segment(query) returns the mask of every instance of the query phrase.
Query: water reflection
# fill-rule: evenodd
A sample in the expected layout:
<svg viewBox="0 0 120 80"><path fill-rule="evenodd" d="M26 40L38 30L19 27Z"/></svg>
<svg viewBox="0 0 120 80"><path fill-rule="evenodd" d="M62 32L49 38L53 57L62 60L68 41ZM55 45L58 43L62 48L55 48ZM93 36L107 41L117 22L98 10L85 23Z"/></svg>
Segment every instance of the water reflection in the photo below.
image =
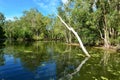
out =
<svg viewBox="0 0 120 80"><path fill-rule="evenodd" d="M0 65L1 63L0 68L0 80L51 80L49 79L53 80L56 80L56 61L54 61L54 60L50 58L50 57L52 53L53 55L52 48L47 46L47 48L40 43L39 45L31 46L21 45L23 46L19 45L7 44L5 48L4 49L0 49ZM36 49L36 47L38 48L40 49Z"/></svg>
<svg viewBox="0 0 120 80"><path fill-rule="evenodd" d="M0 43L0 66L4 65L4 61L5 61L3 49L5 45L1 42Z"/></svg>
<svg viewBox="0 0 120 80"><path fill-rule="evenodd" d="M0 49L0 80L44 80L56 80L60 79L65 80L96 80L102 80L103 78L111 80L120 79L120 64L120 55L118 54L108 54L104 53L103 55L103 51L98 49L90 48L89 51L91 53L92 57L90 58L84 58L83 55L84 55L80 49L76 46L72 46L66 45L62 43L50 42L39 42L29 43L25 42L23 43L6 43L6 46L5 46ZM81 60L81 64L80 62Z"/></svg>
<svg viewBox="0 0 120 80"><path fill-rule="evenodd" d="M5 57L4 59L4 54L2 49L0 49L0 66L4 65Z"/></svg>
<svg viewBox="0 0 120 80"><path fill-rule="evenodd" d="M36 66L38 67L32 71L27 68L26 68L22 65L20 60L19 58L15 59L13 56L5 55L4 54L5 60L5 64L2 66L0 66L0 80L39 80L37 79L42 80L48 80L53 79L51 80L56 80L56 65L55 61L42 62L40 66Z"/></svg>
<svg viewBox="0 0 120 80"><path fill-rule="evenodd" d="M86 57L78 66L75 70L74 68L74 72L70 73L59 79L60 80L72 80L73 76L77 74L81 69L82 67L90 57Z"/></svg>
<svg viewBox="0 0 120 80"><path fill-rule="evenodd" d="M111 53L109 51L105 51L104 50L103 55L101 59L100 64L104 64L102 65L107 66L108 62L109 62L110 56Z"/></svg>

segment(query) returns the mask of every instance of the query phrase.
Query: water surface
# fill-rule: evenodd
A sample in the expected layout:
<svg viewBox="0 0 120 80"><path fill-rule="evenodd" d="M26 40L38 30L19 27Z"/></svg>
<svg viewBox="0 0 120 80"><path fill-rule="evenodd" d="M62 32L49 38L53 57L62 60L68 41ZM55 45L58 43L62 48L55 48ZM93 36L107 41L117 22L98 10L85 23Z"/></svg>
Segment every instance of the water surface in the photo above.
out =
<svg viewBox="0 0 120 80"><path fill-rule="evenodd" d="M84 54L78 46L72 46L68 45L58 42L36 42L32 43L28 42L18 43L19 42L15 42L13 43L6 43L5 46L1 46L0 49L0 80L120 80L120 53L110 53L107 51L99 50L101 49L91 48L87 47L87 48L91 56L93 57L89 58L85 57Z"/></svg>

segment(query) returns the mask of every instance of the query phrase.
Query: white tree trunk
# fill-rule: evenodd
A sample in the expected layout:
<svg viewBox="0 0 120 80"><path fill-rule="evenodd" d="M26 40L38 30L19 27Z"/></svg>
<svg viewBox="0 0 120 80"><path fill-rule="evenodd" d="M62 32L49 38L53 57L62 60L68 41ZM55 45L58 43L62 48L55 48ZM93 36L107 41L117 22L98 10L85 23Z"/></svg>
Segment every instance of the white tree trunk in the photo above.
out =
<svg viewBox="0 0 120 80"><path fill-rule="evenodd" d="M77 33L73 28L68 26L59 15L57 15L60 20L67 28L69 30L76 36L83 51L86 55L86 56L90 57L90 56L83 44L80 38Z"/></svg>

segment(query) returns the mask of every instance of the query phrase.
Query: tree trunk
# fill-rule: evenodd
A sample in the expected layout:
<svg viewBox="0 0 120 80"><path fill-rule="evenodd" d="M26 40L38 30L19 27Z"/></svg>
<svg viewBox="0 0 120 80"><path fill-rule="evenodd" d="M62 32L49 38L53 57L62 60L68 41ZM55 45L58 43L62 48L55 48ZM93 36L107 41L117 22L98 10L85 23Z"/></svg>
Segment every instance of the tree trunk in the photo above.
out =
<svg viewBox="0 0 120 80"><path fill-rule="evenodd" d="M40 40L38 38L39 34L38 33L38 29L37 31L37 35L36 33L37 37L37 40Z"/></svg>
<svg viewBox="0 0 120 80"><path fill-rule="evenodd" d="M86 55L86 56L90 57L90 56L83 44L80 38L77 33L78 32L74 32L76 31L71 27L68 26L59 15L57 15L61 22L65 25L67 29L73 33L77 38L80 45L83 51Z"/></svg>
<svg viewBox="0 0 120 80"><path fill-rule="evenodd" d="M69 43L67 32L67 30L65 30L65 37L66 43Z"/></svg>
<svg viewBox="0 0 120 80"><path fill-rule="evenodd" d="M104 22L103 27L104 25L104 44L105 48L108 48L106 49L110 48L110 42L109 37L109 33L107 25L107 20L105 12L105 8L104 10Z"/></svg>
<svg viewBox="0 0 120 80"><path fill-rule="evenodd" d="M110 48L110 43L109 38L109 34L107 30L104 30L104 47L106 48Z"/></svg>
<svg viewBox="0 0 120 80"><path fill-rule="evenodd" d="M68 37L69 41L70 45L72 41L71 38L72 40L71 31L69 31Z"/></svg>
<svg viewBox="0 0 120 80"><path fill-rule="evenodd" d="M65 35L66 43L67 43L71 44L72 42L72 40L71 31L65 30Z"/></svg>

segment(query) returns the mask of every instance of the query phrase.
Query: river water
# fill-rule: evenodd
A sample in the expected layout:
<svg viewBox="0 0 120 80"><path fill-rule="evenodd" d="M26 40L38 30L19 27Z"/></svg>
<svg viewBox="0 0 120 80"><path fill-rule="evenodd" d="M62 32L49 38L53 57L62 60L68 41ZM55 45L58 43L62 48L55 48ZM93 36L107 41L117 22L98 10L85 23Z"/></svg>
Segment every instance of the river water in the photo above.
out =
<svg viewBox="0 0 120 80"><path fill-rule="evenodd" d="M91 47L87 47L87 49L89 52L91 56L90 58L86 57L79 47L80 46L73 46L67 45L63 43L59 42L24 42L20 43L16 42L12 43L6 42L4 46L1 45L0 48L0 80L120 80L120 53L112 52L108 51L104 51L100 49Z"/></svg>

